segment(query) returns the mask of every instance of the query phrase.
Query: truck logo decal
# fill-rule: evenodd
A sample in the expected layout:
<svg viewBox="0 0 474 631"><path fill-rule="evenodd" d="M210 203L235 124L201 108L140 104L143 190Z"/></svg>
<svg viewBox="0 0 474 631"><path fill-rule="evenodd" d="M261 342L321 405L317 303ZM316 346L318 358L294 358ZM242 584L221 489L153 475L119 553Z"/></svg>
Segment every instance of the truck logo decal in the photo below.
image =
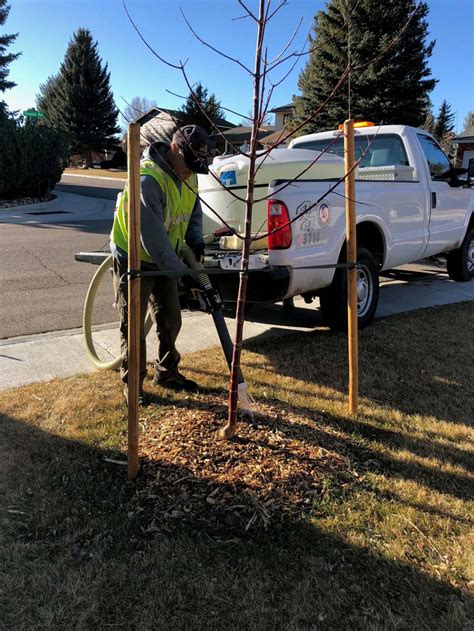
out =
<svg viewBox="0 0 474 631"><path fill-rule="evenodd" d="M319 207L318 220L321 227L326 227L329 225L331 217L330 208L326 203L323 203L319 205Z"/></svg>
<svg viewBox="0 0 474 631"><path fill-rule="evenodd" d="M299 215L309 208L310 208L303 216L299 218L298 222L297 247L302 247L311 245L320 242L320 232L318 229L317 210L317 206L311 207L314 203L310 201L304 201L297 206L296 214Z"/></svg>

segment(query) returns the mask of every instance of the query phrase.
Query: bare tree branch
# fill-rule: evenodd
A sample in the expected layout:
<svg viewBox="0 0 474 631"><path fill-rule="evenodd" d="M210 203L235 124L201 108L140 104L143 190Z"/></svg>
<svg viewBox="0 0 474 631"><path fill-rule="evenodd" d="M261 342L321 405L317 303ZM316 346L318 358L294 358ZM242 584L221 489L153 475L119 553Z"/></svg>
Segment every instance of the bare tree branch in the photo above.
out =
<svg viewBox="0 0 474 631"><path fill-rule="evenodd" d="M265 62L265 68L267 65L271 65L273 64L281 58L291 45L295 38L300 28L303 21L303 17L301 17L299 22L289 41L288 42L281 52L273 59L267 62Z"/></svg>
<svg viewBox="0 0 474 631"><path fill-rule="evenodd" d="M271 231L259 236L259 239L265 238L272 234L274 234L293 223L306 214L315 207L337 188L340 184L344 182L347 178L359 165L367 153L378 134L383 123L381 123L378 129L369 142L366 148L362 153L358 160L354 162L353 166L332 186L320 197L312 204L306 208L292 219ZM292 179L288 184L293 184L298 181L296 179Z"/></svg>
<svg viewBox="0 0 474 631"><path fill-rule="evenodd" d="M241 113L231 109L225 107L220 104L219 105L220 109L224 110L223 111L231 113L236 115L242 118L246 117ZM165 89L166 92L172 95L185 100L189 97L176 93L168 89ZM203 103L207 104L210 102L208 101L202 101Z"/></svg>
<svg viewBox="0 0 474 631"><path fill-rule="evenodd" d="M282 1L279 6L278 6L269 16L267 12L266 20L267 22L271 20L278 12L279 10L288 4L288 1L286 0L282 0ZM270 3L269 1L269 5L270 7Z"/></svg>
<svg viewBox="0 0 474 631"><path fill-rule="evenodd" d="M140 38L154 56L158 58L161 62L170 67L177 69L182 69L183 66L174 64L168 61L156 53L156 52L148 43L139 30L132 18L130 14L126 5L125 0L122 0L122 3L128 18L134 29L137 33Z"/></svg>
<svg viewBox="0 0 474 631"><path fill-rule="evenodd" d="M298 61L300 57L306 56L315 51L323 44L330 41L333 41L335 36L341 31L346 28L348 23L349 19L356 10L361 0L356 0L355 4L351 9L346 19L341 26L337 28L335 32L329 37L320 41L316 41L315 45L306 51L296 52L296 51L290 54L282 59L278 60L269 70L270 71L274 70L277 66L283 63L292 58L296 58ZM307 37L309 39L311 32L310 30ZM303 47L306 46L306 42Z"/></svg>
<svg viewBox="0 0 474 631"><path fill-rule="evenodd" d="M235 58L230 56L216 48L201 38L195 31L190 24L185 15L182 9L180 7L180 11L184 20L192 33L202 44L221 56L235 63L244 69L248 73L252 76L252 71L244 64L239 60Z"/></svg>
<svg viewBox="0 0 474 631"><path fill-rule="evenodd" d="M122 100L126 103L127 106L141 114L144 114L144 112L134 106L130 103L122 96L121 95ZM125 119L125 116L124 117Z"/></svg>
<svg viewBox="0 0 474 631"><path fill-rule="evenodd" d="M323 154L327 153L330 148L336 143L343 133L342 129L324 148L315 158L311 163L295 176L290 180L278 189L275 193L278 193L285 189L296 181L317 163L321 158ZM271 196L267 195L254 201L258 203L262 201L268 200ZM267 154L262 162L259 166L262 164L269 154Z"/></svg>
<svg viewBox="0 0 474 631"><path fill-rule="evenodd" d="M127 123L129 123L131 122L127 117L120 109L115 103L115 106L120 114ZM121 98L123 98L122 96Z"/></svg>
<svg viewBox="0 0 474 631"><path fill-rule="evenodd" d="M255 22L258 22L258 20L256 16L250 11L243 1L244 0L238 0L238 2L246 12L250 18L251 17Z"/></svg>

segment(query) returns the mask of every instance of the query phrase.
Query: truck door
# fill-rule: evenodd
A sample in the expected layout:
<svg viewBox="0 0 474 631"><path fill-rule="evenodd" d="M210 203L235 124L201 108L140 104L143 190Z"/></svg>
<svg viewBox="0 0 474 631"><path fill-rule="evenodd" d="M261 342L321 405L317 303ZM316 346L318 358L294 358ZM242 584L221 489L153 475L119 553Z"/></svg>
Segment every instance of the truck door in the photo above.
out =
<svg viewBox="0 0 474 631"><path fill-rule="evenodd" d="M466 201L466 189L451 186L448 174L451 168L450 162L435 140L427 134L418 132L417 136L423 154L426 160L427 169L430 207L429 241L423 256L428 256L442 252L447 249L452 249L453 245L463 239Z"/></svg>

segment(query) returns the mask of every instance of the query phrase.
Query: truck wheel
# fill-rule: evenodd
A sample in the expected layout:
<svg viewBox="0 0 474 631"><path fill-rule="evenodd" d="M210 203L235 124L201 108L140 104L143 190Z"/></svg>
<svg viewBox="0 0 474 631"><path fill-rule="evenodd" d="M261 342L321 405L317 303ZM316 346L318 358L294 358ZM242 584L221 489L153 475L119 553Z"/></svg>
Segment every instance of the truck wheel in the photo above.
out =
<svg viewBox="0 0 474 631"><path fill-rule="evenodd" d="M450 278L455 281L460 282L467 282L474 278L474 228L469 228L460 247L448 253L447 258L447 270Z"/></svg>
<svg viewBox="0 0 474 631"><path fill-rule="evenodd" d="M363 328L369 325L373 318L377 307L379 294L379 277L376 262L371 252L364 248L357 248L357 259L359 266L357 270L357 283L358 317L359 327ZM345 268L337 268L331 285L320 293L320 306L322 315L325 322L330 328L337 330L347 330L347 273Z"/></svg>

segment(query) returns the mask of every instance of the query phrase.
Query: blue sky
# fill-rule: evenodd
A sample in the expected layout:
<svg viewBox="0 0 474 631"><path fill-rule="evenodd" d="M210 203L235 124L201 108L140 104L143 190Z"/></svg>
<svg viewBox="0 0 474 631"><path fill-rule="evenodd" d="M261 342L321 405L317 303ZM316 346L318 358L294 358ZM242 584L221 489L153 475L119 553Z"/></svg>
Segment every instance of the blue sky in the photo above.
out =
<svg viewBox="0 0 474 631"><path fill-rule="evenodd" d="M121 110L125 105L121 97L129 100L135 96L154 98L163 107L178 108L184 101L167 93L166 89L179 94L188 94L182 74L161 64L146 48L132 28L119 0L11 0L11 12L2 31L20 34L10 51L22 51L21 57L10 65L10 78L17 83L17 87L4 93L4 98L11 109L23 110L34 105L39 84L58 70L72 33L79 27L88 27L98 42L101 56L109 65L112 87L117 105ZM144 36L160 55L175 63L189 58L187 71L192 82L201 81L225 106L246 115L251 107L251 85L248 75L239 67L217 55L200 44L189 31L180 14L180 6L199 35L230 55L238 58L246 65L253 66L255 32L251 19L233 20L244 14L236 0L128 0L127 5ZM457 116L457 130L461 130L466 112L474 109L474 0L428 0L430 33L436 44L430 63L433 76L440 81L431 95L435 111L444 98L450 102ZM301 48L310 29L314 14L326 4L321 0L289 0L289 4L279 12L271 24L267 39L270 54L276 55L286 43L301 18L303 22L290 51ZM271 102L272 107L290 102L292 95L298 92L297 81L299 72L306 62L302 59L291 74L275 92ZM228 119L238 123L239 116L228 115ZM286 73L276 71L274 81ZM249 6L256 7L256 0L249 0Z"/></svg>

